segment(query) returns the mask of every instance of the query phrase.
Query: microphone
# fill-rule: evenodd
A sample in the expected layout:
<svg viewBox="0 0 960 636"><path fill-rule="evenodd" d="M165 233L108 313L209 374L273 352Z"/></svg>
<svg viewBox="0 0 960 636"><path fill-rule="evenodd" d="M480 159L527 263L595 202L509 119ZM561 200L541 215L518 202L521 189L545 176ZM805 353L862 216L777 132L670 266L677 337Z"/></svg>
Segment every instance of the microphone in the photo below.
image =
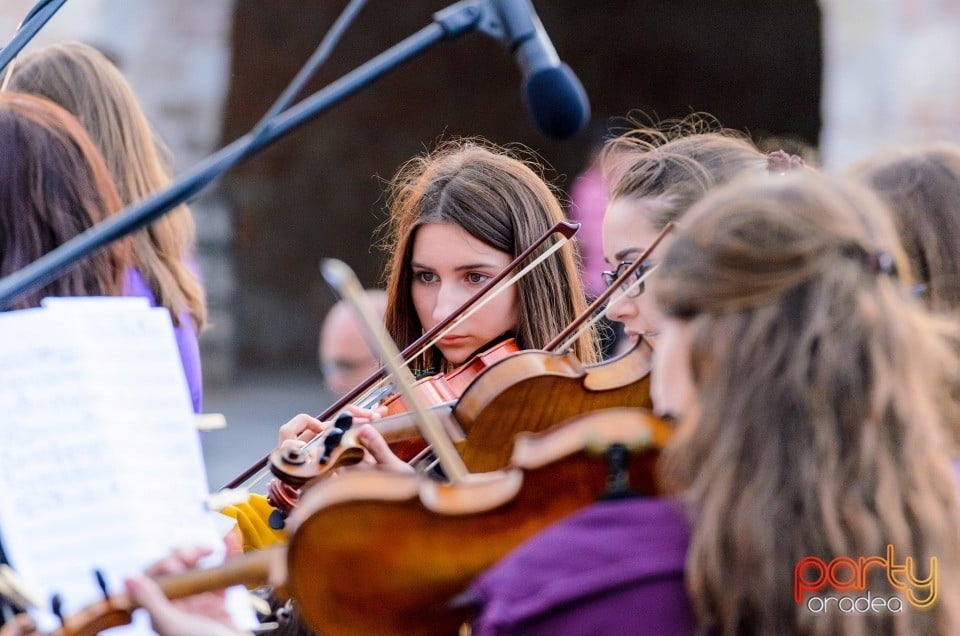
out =
<svg viewBox="0 0 960 636"><path fill-rule="evenodd" d="M502 26L501 37L511 52L523 76L522 91L525 105L540 131L547 136L556 139L565 139L579 132L589 120L590 108L587 95L582 85L570 67L561 61L530 1L526 0L491 0Z"/></svg>

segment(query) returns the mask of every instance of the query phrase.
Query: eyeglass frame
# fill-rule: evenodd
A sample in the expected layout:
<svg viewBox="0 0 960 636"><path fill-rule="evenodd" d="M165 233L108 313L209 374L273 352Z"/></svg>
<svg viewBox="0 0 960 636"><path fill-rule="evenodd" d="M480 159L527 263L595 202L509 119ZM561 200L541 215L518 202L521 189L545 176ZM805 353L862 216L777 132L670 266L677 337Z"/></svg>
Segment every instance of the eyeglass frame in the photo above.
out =
<svg viewBox="0 0 960 636"><path fill-rule="evenodd" d="M625 280L620 285L620 289L627 298L636 298L643 294L645 290L645 281L641 280L657 263L652 259L645 259L634 272L633 280ZM601 271L601 277L607 288L611 287L621 276L624 271L636 262L633 260L625 260L620 262L614 270Z"/></svg>

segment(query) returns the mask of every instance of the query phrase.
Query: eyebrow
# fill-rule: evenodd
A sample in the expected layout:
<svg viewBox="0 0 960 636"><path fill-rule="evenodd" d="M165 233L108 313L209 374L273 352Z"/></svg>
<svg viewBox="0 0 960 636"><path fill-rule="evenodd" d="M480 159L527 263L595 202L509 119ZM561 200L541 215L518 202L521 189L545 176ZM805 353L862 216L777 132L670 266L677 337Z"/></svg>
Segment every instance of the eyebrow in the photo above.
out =
<svg viewBox="0 0 960 636"><path fill-rule="evenodd" d="M614 257L617 261L621 261L625 260L628 256L644 252L643 248L628 248L616 253Z"/></svg>
<svg viewBox="0 0 960 636"><path fill-rule="evenodd" d="M477 269L492 269L498 271L503 268L496 264L478 262L480 263L473 263L461 265L454 268L454 271L463 271ZM416 262L411 262L411 268L414 268L431 271L436 271L432 267Z"/></svg>

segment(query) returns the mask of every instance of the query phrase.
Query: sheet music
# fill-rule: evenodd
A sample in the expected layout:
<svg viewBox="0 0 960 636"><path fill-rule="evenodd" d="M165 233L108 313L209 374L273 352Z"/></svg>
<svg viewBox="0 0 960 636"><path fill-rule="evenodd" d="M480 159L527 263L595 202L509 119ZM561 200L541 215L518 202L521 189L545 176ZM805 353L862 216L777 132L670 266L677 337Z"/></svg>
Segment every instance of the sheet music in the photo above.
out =
<svg viewBox="0 0 960 636"><path fill-rule="evenodd" d="M42 308L0 314L0 535L10 560L26 584L47 599L55 592L62 596L65 616L102 597L91 572L97 567L104 571L113 589L120 592L123 578L137 573L175 547L205 545L222 551L222 541L202 503L208 492L198 435L193 426L191 403L167 310L151 309L134 299L59 299ZM152 634L143 624L111 633ZM38 617L46 630L59 625L50 614Z"/></svg>

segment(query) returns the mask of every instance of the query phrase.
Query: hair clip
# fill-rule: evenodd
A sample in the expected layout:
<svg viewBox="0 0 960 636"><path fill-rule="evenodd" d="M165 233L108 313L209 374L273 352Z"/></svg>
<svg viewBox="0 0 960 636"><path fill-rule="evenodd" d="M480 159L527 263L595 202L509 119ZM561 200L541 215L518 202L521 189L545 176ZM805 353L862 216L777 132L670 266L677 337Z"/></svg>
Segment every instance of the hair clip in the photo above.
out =
<svg viewBox="0 0 960 636"><path fill-rule="evenodd" d="M897 272L895 263L891 254L883 249L871 252L864 253L863 262L867 270L875 274L884 274L890 276L894 276Z"/></svg>
<svg viewBox="0 0 960 636"><path fill-rule="evenodd" d="M778 149L767 154L767 167L769 172L781 173L802 167L804 164L803 159L797 155L790 154L781 149Z"/></svg>
<svg viewBox="0 0 960 636"><path fill-rule="evenodd" d="M868 250L859 243L850 243L840 248L841 253L844 257L852 259L860 263L865 270L875 275L884 274L890 276L896 276L897 270L892 254L885 250Z"/></svg>

